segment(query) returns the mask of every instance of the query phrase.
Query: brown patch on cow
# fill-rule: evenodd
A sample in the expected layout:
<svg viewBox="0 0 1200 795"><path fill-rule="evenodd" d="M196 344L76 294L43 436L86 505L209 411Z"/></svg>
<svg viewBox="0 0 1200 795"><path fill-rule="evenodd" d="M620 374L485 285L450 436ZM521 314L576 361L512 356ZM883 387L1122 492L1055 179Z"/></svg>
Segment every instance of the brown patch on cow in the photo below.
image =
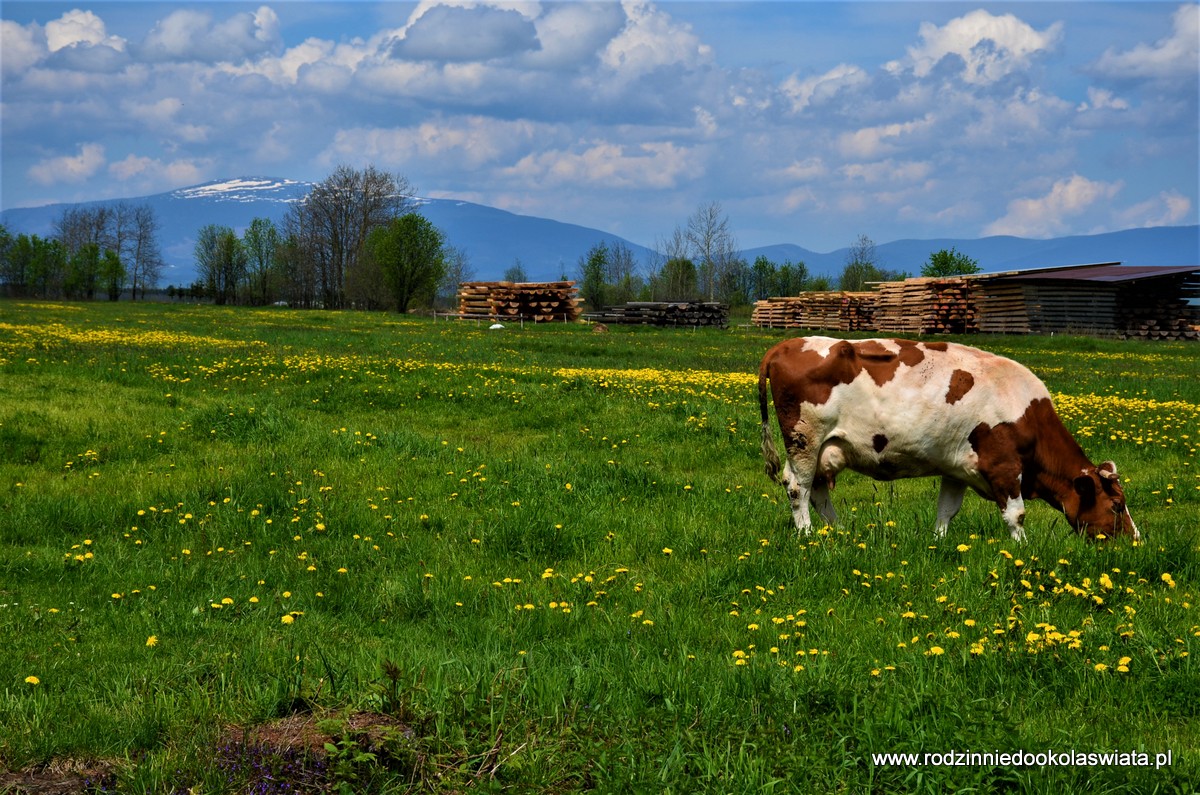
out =
<svg viewBox="0 0 1200 795"><path fill-rule="evenodd" d="M876 453L882 453L888 443L888 439L886 435L882 434L874 434L872 441L873 448Z"/></svg>
<svg viewBox="0 0 1200 795"><path fill-rule="evenodd" d="M924 359L924 352L921 344L907 340L901 340L897 339L892 341L900 347L899 358L902 363L910 367L914 367Z"/></svg>
<svg viewBox="0 0 1200 795"><path fill-rule="evenodd" d="M948 350L949 344L945 342L928 342L923 344L925 349L927 350L939 352L945 352Z"/></svg>
<svg viewBox="0 0 1200 795"><path fill-rule="evenodd" d="M945 399L948 404L954 404L964 397L974 386L974 377L970 372L959 369L955 369L950 376L949 385Z"/></svg>

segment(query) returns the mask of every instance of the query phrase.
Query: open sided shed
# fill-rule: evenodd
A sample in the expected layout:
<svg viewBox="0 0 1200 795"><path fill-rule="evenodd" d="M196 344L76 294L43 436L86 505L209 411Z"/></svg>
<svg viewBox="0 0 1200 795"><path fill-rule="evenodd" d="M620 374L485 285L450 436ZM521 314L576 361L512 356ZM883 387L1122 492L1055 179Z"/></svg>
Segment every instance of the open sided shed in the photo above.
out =
<svg viewBox="0 0 1200 795"><path fill-rule="evenodd" d="M978 328L983 332L1024 333L1074 332L1116 336L1170 339L1197 339L1200 315L1194 299L1200 298L1200 266L1122 266L1118 262L1088 265L1018 271L978 276L977 296Z"/></svg>

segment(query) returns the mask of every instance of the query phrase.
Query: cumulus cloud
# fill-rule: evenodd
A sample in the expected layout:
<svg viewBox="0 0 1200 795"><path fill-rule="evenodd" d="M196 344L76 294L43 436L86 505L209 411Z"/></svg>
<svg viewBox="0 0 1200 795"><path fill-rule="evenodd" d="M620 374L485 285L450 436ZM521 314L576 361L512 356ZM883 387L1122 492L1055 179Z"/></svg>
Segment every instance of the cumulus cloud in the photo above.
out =
<svg viewBox="0 0 1200 795"><path fill-rule="evenodd" d="M933 127L935 120L930 113L921 118L909 121L892 123L864 128L844 133L839 136L838 146L844 156L862 160L875 158L899 150L907 138L918 136L928 131Z"/></svg>
<svg viewBox="0 0 1200 795"><path fill-rule="evenodd" d="M811 104L819 104L839 99L845 91L866 86L870 81L868 74L861 68L854 65L841 64L824 74L803 79L794 74L785 80L780 87L781 92L790 100L792 112L804 111Z"/></svg>
<svg viewBox="0 0 1200 795"><path fill-rule="evenodd" d="M1192 222L1192 202L1176 190L1164 191L1145 201L1134 205L1117 213L1117 222L1122 228L1167 226L1184 224Z"/></svg>
<svg viewBox="0 0 1200 795"><path fill-rule="evenodd" d="M602 63L615 73L630 78L649 73L658 68L672 65L699 66L710 63L714 52L696 36L689 25L679 23L667 14L650 3L642 0L625 0L621 3L627 17L623 29L609 41L600 56Z"/></svg>
<svg viewBox="0 0 1200 795"><path fill-rule="evenodd" d="M463 61L483 61L512 56L536 49L540 46L533 23L517 11L486 6L463 7L440 5L430 8L407 27L403 37L396 42L392 52L394 56L412 59L456 62Z"/></svg>
<svg viewBox="0 0 1200 795"><path fill-rule="evenodd" d="M473 115L461 117L438 117L416 125L392 128L363 127L339 130L331 143L319 157L320 161L329 164L366 161L389 167L403 167L417 161L437 161L446 163L445 171L471 170L511 162L534 141L546 142L557 137L553 126L522 120L508 121Z"/></svg>
<svg viewBox="0 0 1200 795"><path fill-rule="evenodd" d="M948 56L957 56L963 62L962 79L971 84L990 84L1014 72L1027 69L1035 55L1052 50L1062 36L1062 23L1055 23L1040 32L1010 13L998 16L981 9L955 19L940 27L931 23L923 23L919 30L921 44L908 48L908 62L895 61L888 65L893 72L909 66L919 78L928 75Z"/></svg>
<svg viewBox="0 0 1200 795"><path fill-rule="evenodd" d="M78 154L53 157L39 161L29 168L28 175L31 180L41 185L48 186L61 183L79 183L85 181L97 173L106 163L105 148L99 143L87 143L80 146Z"/></svg>
<svg viewBox="0 0 1200 795"><path fill-rule="evenodd" d="M1195 80L1200 59L1200 5L1189 4L1180 7L1172 16L1172 33L1152 44L1142 43L1127 51L1120 52L1110 48L1097 61L1094 68L1097 73L1116 79L1146 79L1187 77Z"/></svg>
<svg viewBox="0 0 1200 795"><path fill-rule="evenodd" d="M1121 182L1092 181L1077 173L1068 178L1055 182L1048 193L1041 196L1016 199L1008 203L1006 215L989 225L983 232L987 235L1011 235L1035 238L1048 238L1070 229L1069 220L1085 213L1098 202L1114 198L1123 186Z"/></svg>
<svg viewBox="0 0 1200 795"><path fill-rule="evenodd" d="M166 61L237 62L278 50L281 43L278 17L270 7L262 6L255 12L238 13L222 21L215 21L210 13L185 9L177 10L160 20L141 43L140 52L145 59L151 61Z"/></svg>
<svg viewBox="0 0 1200 795"><path fill-rule="evenodd" d="M63 14L60 18L46 23L45 32L48 49L53 52L75 45L87 45L91 46L102 45L118 51L124 51L126 42L121 37L108 35L104 21L99 17L90 11L83 11L76 9Z"/></svg>
<svg viewBox="0 0 1200 795"><path fill-rule="evenodd" d="M0 20L0 69L5 79L25 70L43 58L48 52L44 33L39 26L33 25L25 26L10 20Z"/></svg>
<svg viewBox="0 0 1200 795"><path fill-rule="evenodd" d="M149 189L166 188L197 183L205 179L208 164L192 159L181 159L167 162L154 158L130 154L124 159L111 163L106 171L112 178L124 183L134 183L136 188L145 190Z"/></svg>
<svg viewBox="0 0 1200 795"><path fill-rule="evenodd" d="M685 177L698 175L700 165L692 149L667 142L649 142L634 146L602 141L593 143L580 151L550 150L527 155L504 173L537 185L599 186L624 189L640 188L661 189L674 188Z"/></svg>

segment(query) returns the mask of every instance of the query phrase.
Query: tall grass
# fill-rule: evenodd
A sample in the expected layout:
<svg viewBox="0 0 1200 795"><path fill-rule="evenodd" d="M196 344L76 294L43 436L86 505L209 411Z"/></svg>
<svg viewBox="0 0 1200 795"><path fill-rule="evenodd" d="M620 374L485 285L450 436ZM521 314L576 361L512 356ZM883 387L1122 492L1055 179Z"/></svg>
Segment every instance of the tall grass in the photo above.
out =
<svg viewBox="0 0 1200 795"><path fill-rule="evenodd" d="M787 792L868 791L1190 792L1200 785L1197 578L1200 477L1200 350L1196 345L985 336L967 341L1020 359L1046 380L1068 425L1095 460L1116 459L1144 542L1086 543L1048 506L1030 505L1027 544L1012 544L996 509L971 496L945 539L933 539L935 481L878 483L848 474L838 480L839 526L797 538L783 493L762 475L754 378L758 360L780 331L614 329L606 336L563 325L503 329L378 315L170 306L0 302L0 675L0 762L17 771L68 758L117 760L114 785L125 791L238 791L247 785L227 760L230 734L308 711L336 722L361 710L396 720L366 760L352 732L324 759L321 777L356 791L460 790L480 786L526 791ZM872 763L872 752L1036 751L1172 751L1171 767L889 767Z"/></svg>

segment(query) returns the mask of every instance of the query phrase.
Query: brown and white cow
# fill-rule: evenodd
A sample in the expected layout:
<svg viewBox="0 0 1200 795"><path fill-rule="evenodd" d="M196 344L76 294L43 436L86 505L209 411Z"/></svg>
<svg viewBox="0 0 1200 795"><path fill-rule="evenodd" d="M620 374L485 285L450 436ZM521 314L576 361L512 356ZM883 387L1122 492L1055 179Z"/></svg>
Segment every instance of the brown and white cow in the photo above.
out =
<svg viewBox="0 0 1200 795"><path fill-rule="evenodd" d="M762 419L762 446L768 476L786 487L797 529L810 532L809 499L829 524L837 521L829 493L838 472L848 468L879 480L941 475L935 533L940 537L959 510L967 487L997 504L1014 540L1024 540L1025 500L1036 496L1062 511L1075 530L1092 536L1140 535L1129 514L1114 463L1092 464L1055 412L1047 387L1026 368L1009 359L961 344L884 339L849 341L820 337L787 339L766 352L759 369L759 396ZM787 462L782 475L768 416L768 381L785 443Z"/></svg>

